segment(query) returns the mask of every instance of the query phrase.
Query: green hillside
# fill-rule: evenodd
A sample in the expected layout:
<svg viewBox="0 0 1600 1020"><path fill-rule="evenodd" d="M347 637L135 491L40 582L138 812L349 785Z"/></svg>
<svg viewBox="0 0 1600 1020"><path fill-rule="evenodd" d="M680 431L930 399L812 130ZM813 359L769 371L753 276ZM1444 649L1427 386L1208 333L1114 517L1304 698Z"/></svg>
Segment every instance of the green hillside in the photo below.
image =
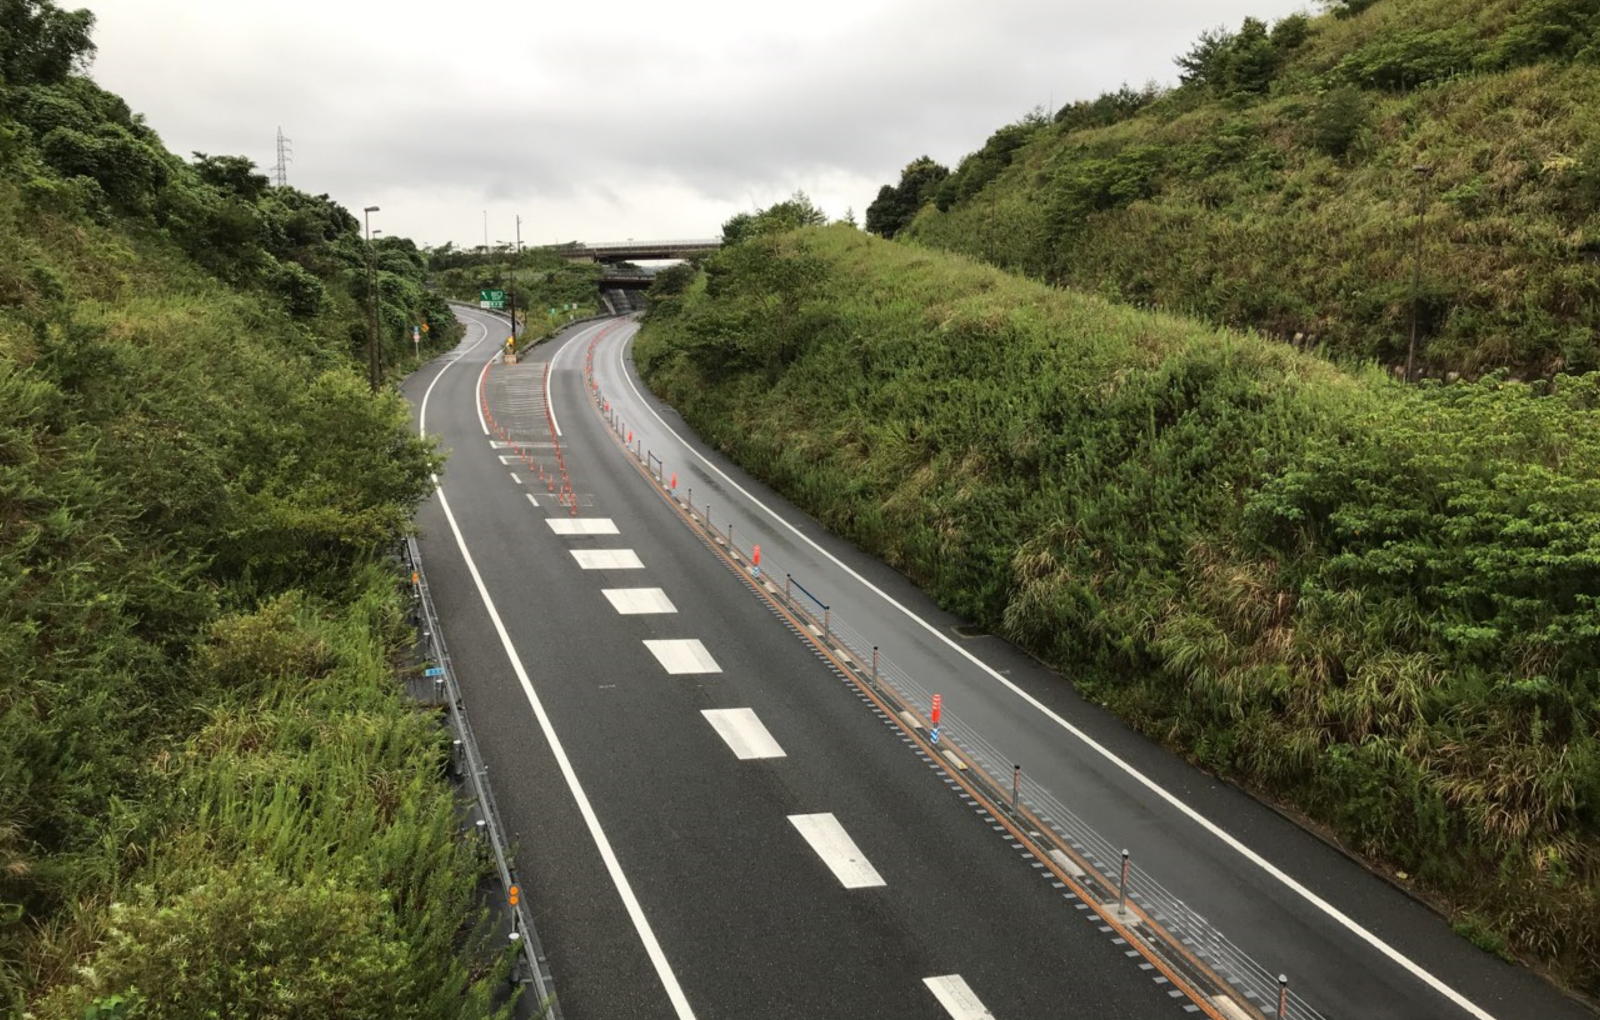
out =
<svg viewBox="0 0 1600 1020"><path fill-rule="evenodd" d="M1128 88L1002 128L952 172L918 161L869 210L869 228L975 256L1032 277L1136 304L1151 304L1322 348L1331 354L1401 366L1407 359L1412 308L1418 313L1418 374L1479 373L1501 366L1523 377L1600 368L1600 0L1344 0L1330 13L1206 34L1179 62L1184 83L1172 90Z"/></svg>
<svg viewBox="0 0 1600 1020"><path fill-rule="evenodd" d="M1283 344L1034 283L967 259L834 227L757 237L724 249L700 273L663 274L635 354L646 379L705 437L836 531L900 569L944 604L1047 658L1082 691L1201 764L1300 808L1361 853L1447 906L1463 932L1486 946L1518 952L1593 995L1600 987L1600 373L1526 385L1503 379L1404 387L1374 369L1349 372Z"/></svg>
<svg viewBox="0 0 1600 1020"><path fill-rule="evenodd" d="M440 777L442 731L405 701L395 677L411 643L398 576L386 562L438 460L411 434L404 402L366 382L366 252L350 214L326 198L270 186L242 157L174 157L143 120L80 73L91 53L89 13L62 11L44 0L0 3L0 663L0 1014L43 1018L491 1016L496 963L471 936L481 865L456 836L456 798ZM375 248L383 366L394 373L413 357L409 326L429 323L423 357L452 345L459 332L445 306L422 289L423 256L398 237Z"/></svg>

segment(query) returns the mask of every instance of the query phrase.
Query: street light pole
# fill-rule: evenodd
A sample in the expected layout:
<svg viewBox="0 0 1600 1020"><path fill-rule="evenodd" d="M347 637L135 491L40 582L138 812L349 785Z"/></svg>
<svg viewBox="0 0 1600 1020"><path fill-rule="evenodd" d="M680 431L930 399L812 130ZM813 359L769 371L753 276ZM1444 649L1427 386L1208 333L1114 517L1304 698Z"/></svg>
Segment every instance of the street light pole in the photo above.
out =
<svg viewBox="0 0 1600 1020"><path fill-rule="evenodd" d="M1411 292L1409 342L1405 373L1405 380L1408 384L1413 380L1418 331L1420 292L1420 279L1423 238L1423 229L1427 200L1427 182L1433 167L1423 164L1417 164L1412 169L1419 182L1418 204L1414 235L1413 267Z"/></svg>
<svg viewBox="0 0 1600 1020"><path fill-rule="evenodd" d="M369 206L363 208L363 221L365 233L367 272L368 322L368 356L369 384L375 393L379 388L379 358L377 340L377 317L375 295L375 271L372 244L372 236L369 217L371 213L380 211L378 206Z"/></svg>

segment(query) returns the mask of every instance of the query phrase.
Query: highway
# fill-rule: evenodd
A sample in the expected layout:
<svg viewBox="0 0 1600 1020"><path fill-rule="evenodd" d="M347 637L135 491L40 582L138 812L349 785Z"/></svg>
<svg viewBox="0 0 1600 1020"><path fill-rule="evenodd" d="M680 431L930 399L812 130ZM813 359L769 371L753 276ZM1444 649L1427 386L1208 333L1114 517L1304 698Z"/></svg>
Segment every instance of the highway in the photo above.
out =
<svg viewBox="0 0 1600 1020"><path fill-rule="evenodd" d="M1118 848L1231 941L1208 959L1246 957L1242 978L1288 974L1296 996L1328 1018L1591 1017L1537 978L1473 948L1433 914L1287 820L1134 733L1018 650L992 637L972 637L897 574L834 537L701 443L637 381L627 357L635 325L620 319L572 328L511 366L495 363L505 326L465 309L466 340L405 382L421 428L451 454L438 492L419 512L420 545L467 704L509 829L566 1017L1126 1017L1275 1015L1265 992L1241 1015L1185 991L1100 904L1087 903L1012 816L859 682L729 555L620 448L627 436L719 530L732 525L739 548L761 544L768 579L791 574L851 633L878 646L911 688L941 693L952 738L972 751L975 769L1023 765L1025 804L1050 826L1069 815Z"/></svg>

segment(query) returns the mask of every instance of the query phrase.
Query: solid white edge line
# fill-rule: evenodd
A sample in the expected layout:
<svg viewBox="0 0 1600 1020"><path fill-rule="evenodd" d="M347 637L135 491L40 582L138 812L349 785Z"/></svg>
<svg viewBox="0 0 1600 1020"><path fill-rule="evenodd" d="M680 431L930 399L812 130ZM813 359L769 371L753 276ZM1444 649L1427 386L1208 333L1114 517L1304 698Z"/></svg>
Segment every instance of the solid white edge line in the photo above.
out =
<svg viewBox="0 0 1600 1020"><path fill-rule="evenodd" d="M1495 1018L1220 827L1047 706L971 654L939 630L838 559L722 471L668 424L639 390L628 370L625 351L637 334L637 328L615 345L619 368L628 387L645 410L692 455L752 503L847 574L1073 736L1297 895L1477 1020L1491 1020Z"/></svg>
<svg viewBox="0 0 1600 1020"><path fill-rule="evenodd" d="M555 401L550 398L550 379L555 379L555 362L562 360L562 355L575 347L587 336L595 331L616 325L616 321L609 319L593 325L585 326L566 340L544 364L544 406L550 413L550 425L555 428L555 435L559 438L563 435L562 426L555 418Z"/></svg>
<svg viewBox="0 0 1600 1020"><path fill-rule="evenodd" d="M544 381L546 407L554 433L559 438L564 435L560 427L552 400L551 383L554 373L553 364L554 358L551 362L547 362Z"/></svg>
<svg viewBox="0 0 1600 1020"><path fill-rule="evenodd" d="M582 338L597 330L613 324L608 320L590 326L580 330L562 344L546 364L546 370L544 382L546 406L555 435L559 438L564 435L560 427L553 402L551 385L557 362L566 350L578 344Z"/></svg>
<svg viewBox="0 0 1600 1020"><path fill-rule="evenodd" d="M441 505L457 545L507 656L601 857L679 1020L693 1020L694 1014L609 842L523 665L472 557L443 491L437 474L431 476ZM426 403L433 389L448 367L443 366L425 392L419 410L419 436L425 436ZM471 346L476 347L482 337Z"/></svg>
<svg viewBox="0 0 1600 1020"><path fill-rule="evenodd" d="M684 1020L692 1020L694 1014L626 876L525 669L471 555L442 489L435 475L437 495L461 554L511 665L606 868L678 1017Z"/></svg>
<svg viewBox="0 0 1600 1020"><path fill-rule="evenodd" d="M477 382L474 393L475 401L475 408L482 432L485 436L490 434L484 415L484 402L483 387L487 372L490 366L498 359L499 355L497 354L485 361ZM485 327L485 338L488 334Z"/></svg>
<svg viewBox="0 0 1600 1020"><path fill-rule="evenodd" d="M483 334L466 347L457 349L458 358L445 363L439 370L426 388L422 399L419 405L419 437L426 437L426 414L428 400L434 388L447 370L455 364L457 360L477 347L487 336L487 329L475 321L469 319L469 324L476 325L483 330Z"/></svg>

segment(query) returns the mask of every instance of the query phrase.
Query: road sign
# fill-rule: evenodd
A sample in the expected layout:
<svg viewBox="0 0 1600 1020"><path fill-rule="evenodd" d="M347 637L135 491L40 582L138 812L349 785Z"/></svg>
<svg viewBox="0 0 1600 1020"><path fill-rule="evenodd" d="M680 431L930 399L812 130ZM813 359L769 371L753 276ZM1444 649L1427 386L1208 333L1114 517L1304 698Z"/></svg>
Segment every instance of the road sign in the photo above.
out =
<svg viewBox="0 0 1600 1020"><path fill-rule="evenodd" d="M440 667L430 667L425 670L424 675L428 677L441 676L444 674L444 670Z"/></svg>
<svg viewBox="0 0 1600 1020"><path fill-rule="evenodd" d="M480 291L480 308L489 309L501 309L505 308L506 298L505 291L496 289L485 289Z"/></svg>

